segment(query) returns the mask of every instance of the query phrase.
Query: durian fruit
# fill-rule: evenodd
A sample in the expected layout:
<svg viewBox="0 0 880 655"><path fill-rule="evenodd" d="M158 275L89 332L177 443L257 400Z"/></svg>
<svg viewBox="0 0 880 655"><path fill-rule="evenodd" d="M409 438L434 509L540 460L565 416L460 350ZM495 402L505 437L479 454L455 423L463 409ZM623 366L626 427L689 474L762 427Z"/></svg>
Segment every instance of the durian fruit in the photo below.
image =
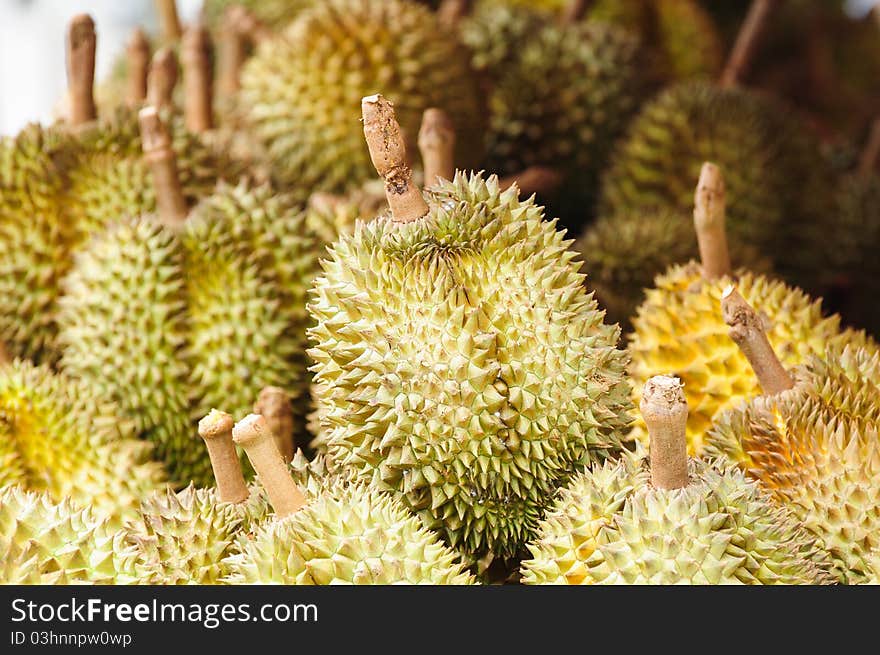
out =
<svg viewBox="0 0 880 655"><path fill-rule="evenodd" d="M821 358L815 357L792 377L779 363L767 341L755 312L734 291L725 296L724 312L731 327L731 334L754 364L766 393L720 416L708 438L706 453L726 456L771 493L780 504L791 509L829 553L841 583L865 583L877 574L872 565L880 542L880 409L876 403L880 393L880 353L856 347L830 347Z"/></svg>
<svg viewBox="0 0 880 655"><path fill-rule="evenodd" d="M533 533L546 500L581 466L618 449L630 406L623 351L615 349L619 328L603 324L603 314L585 290L569 243L531 200L518 201L516 188L501 193L496 178L462 174L432 187L426 195L413 186L405 161L405 149L391 104L380 95L363 98L364 128L375 165L385 179L391 213L357 225L353 235L340 237L322 262L323 274L315 281L310 309L316 325L309 330L316 393L330 459L384 489L397 492L429 527L438 529L452 546L469 555L513 556Z"/></svg>
<svg viewBox="0 0 880 655"><path fill-rule="evenodd" d="M642 454L599 465L579 475L563 490L541 525L537 540L529 546L532 557L521 564L525 584L814 584L831 583L827 560L812 537L787 508L775 506L768 493L730 464L686 457L685 431L687 405L679 379L659 375L646 383L641 410L650 426L652 444L650 466Z"/></svg>
<svg viewBox="0 0 880 655"><path fill-rule="evenodd" d="M304 190L342 193L372 178L369 157L361 138L358 122L354 116L361 97L382 87L399 104L402 125L414 140L423 111L430 106L444 109L452 119L459 136L458 162L463 166L474 166L482 156L484 125L481 98L467 56L453 35L441 27L429 10L408 0L327 0L300 14L279 38L263 43L242 70L240 101L253 134L266 148L276 177L287 185Z"/></svg>
<svg viewBox="0 0 880 655"><path fill-rule="evenodd" d="M821 301L812 299L799 289L750 271L731 271L724 232L726 185L718 167L707 163L703 168L697 190L694 215L703 264L692 261L683 265L675 265L657 277L632 321L633 330L627 341L631 359L629 370L634 386L636 403L641 388L648 379L663 372L671 372L682 379L690 409L687 431L689 453L701 455L705 434L720 411L761 393L758 382L747 360L730 340L719 307L723 290L735 280L740 292L747 301L760 307L768 329L768 336L784 365L791 367L805 362L811 355L821 353L830 344L851 342L877 346L862 333L841 330L839 315L823 316ZM630 437L647 441L644 424L637 420Z"/></svg>
<svg viewBox="0 0 880 655"><path fill-rule="evenodd" d="M122 584L136 582L138 577L134 567L135 551L126 543L122 533L94 515L90 510L77 507L71 500L66 498L56 503L47 494L27 491L16 485L0 487L0 584Z"/></svg>
<svg viewBox="0 0 880 655"><path fill-rule="evenodd" d="M252 539L236 542L240 550L225 562L231 571L226 581L235 584L283 584L314 585L346 583L351 584L472 584L473 580L455 554L409 512L402 501L362 482L326 480L318 494L307 499L299 490L282 464L271 433L260 415L250 415L234 427L235 440L244 446L276 510L277 518L260 524Z"/></svg>
<svg viewBox="0 0 880 655"><path fill-rule="evenodd" d="M149 461L150 445L136 439L131 425L113 404L102 400L100 394L82 382L25 361L18 360L0 367L0 459L0 486L16 484L27 490L46 492L49 497L59 502L68 497L81 504L90 506L97 514L117 520L132 515L132 509L143 495L163 487L160 466Z"/></svg>

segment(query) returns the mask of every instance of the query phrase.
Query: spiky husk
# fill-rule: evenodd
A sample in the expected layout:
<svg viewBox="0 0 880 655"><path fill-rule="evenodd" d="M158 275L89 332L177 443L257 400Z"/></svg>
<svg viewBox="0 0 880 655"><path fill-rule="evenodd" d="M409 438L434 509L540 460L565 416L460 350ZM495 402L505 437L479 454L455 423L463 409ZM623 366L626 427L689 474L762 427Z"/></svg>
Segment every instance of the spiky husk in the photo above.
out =
<svg viewBox="0 0 880 655"><path fill-rule="evenodd" d="M123 535L87 510L77 507L67 498L55 504L46 494L25 491L17 486L6 486L0 490L0 552L3 556L0 562L0 584L124 584L138 581L134 567L135 550L125 542Z"/></svg>
<svg viewBox="0 0 880 655"><path fill-rule="evenodd" d="M298 585L355 584L472 584L473 580L455 554L413 516L399 499L364 484L333 483L327 486L303 508L293 515L261 524L251 540L238 542L241 550L226 561L231 571L228 581L234 584L294 584Z"/></svg>
<svg viewBox="0 0 880 655"><path fill-rule="evenodd" d="M702 454L705 435L719 412L762 393L757 379L748 361L731 338L721 312L721 296L726 286L735 283L740 293L766 319L767 337L784 366L791 367L801 364L833 343L868 343L865 334L849 331L842 332L838 315L823 316L821 302L813 300L802 291L766 277L748 272L741 273L736 280L727 277L716 281L702 279L699 264L692 262L686 265L674 266L656 279L654 288L649 290L633 321L634 331L629 337L630 366L635 404L639 404L644 383L656 374L674 374L682 380L689 407L687 431L689 453ZM647 433L640 417L630 435L647 443Z"/></svg>
<svg viewBox="0 0 880 655"><path fill-rule="evenodd" d="M332 461L354 469L384 489L398 491L429 527L438 528L452 545L469 554L514 555L532 534L548 497L581 465L618 448L630 407L624 353L616 349L619 328L603 324L603 315L586 291L568 240L531 200L519 201L514 188L501 193L496 177L459 176L429 191L429 215L408 224L395 224L386 216L356 226L354 234L336 241L322 265L325 273L316 280L310 309L317 325L310 329L315 386Z"/></svg>
<svg viewBox="0 0 880 655"><path fill-rule="evenodd" d="M131 422L121 417L119 409L101 398L88 384L51 371L45 366L35 366L23 360L0 368L0 457L6 463L0 470L0 485L17 484L28 490L44 491L54 500L59 502L66 497L95 509L98 514L116 519L131 516L139 499L145 494L161 487L163 480L159 466L149 461L151 445L137 439Z"/></svg>
<svg viewBox="0 0 880 655"><path fill-rule="evenodd" d="M615 463L608 462L578 476L562 493L541 526L539 538L529 546L533 557L523 562L523 581L527 584L804 584L830 583L834 579L827 573L828 562L812 537L798 522L793 513L775 505L767 494L735 468L693 459L689 461L689 485L683 489L655 489L651 484L648 466L635 464L626 458Z"/></svg>
<svg viewBox="0 0 880 655"><path fill-rule="evenodd" d="M185 350L188 327L183 249L177 236L152 216L119 219L103 233L96 235L87 248L77 254L74 268L64 281L65 294L61 301L60 341L65 346L61 364L64 371L93 385L104 396L114 400L135 425L139 434L155 443L155 456L165 464L172 481L184 485L192 481L203 483L210 479L210 461L190 419L187 383L189 371Z"/></svg>
<svg viewBox="0 0 880 655"><path fill-rule="evenodd" d="M347 235L353 232L355 223L358 219L371 220L388 209L383 183L379 180L371 180L360 187L340 196L335 196L318 203L310 201L306 216L306 223L310 231L317 236L319 243L326 245L332 244L340 235Z"/></svg>
<svg viewBox="0 0 880 655"><path fill-rule="evenodd" d="M394 104L397 118L408 138L415 142L424 109L435 106L445 110L455 126L459 146L455 163L460 167L473 166L482 154L483 113L476 83L465 54L455 38L442 28L428 9L403 0L328 0L301 14L280 38L262 45L242 70L241 103L255 136L263 142L274 165L273 173L284 183L309 192L317 190L343 192L375 177L359 121L361 97L380 92Z"/></svg>
<svg viewBox="0 0 880 655"><path fill-rule="evenodd" d="M771 493L781 504L792 508L808 529L817 536L833 559L841 582L856 583L868 581L874 574L871 558L880 546L880 408L880 355L875 351L839 346L828 350L824 359L814 359L809 368L800 372L798 384L792 389L773 396L762 396L721 416L708 438L707 453L726 455Z"/></svg>

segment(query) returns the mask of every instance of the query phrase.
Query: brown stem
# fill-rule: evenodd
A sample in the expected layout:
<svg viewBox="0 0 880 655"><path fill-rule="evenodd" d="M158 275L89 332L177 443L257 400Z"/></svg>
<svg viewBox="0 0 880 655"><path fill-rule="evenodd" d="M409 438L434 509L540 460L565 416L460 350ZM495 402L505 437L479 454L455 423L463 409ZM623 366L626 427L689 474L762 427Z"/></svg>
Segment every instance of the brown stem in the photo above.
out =
<svg viewBox="0 0 880 655"><path fill-rule="evenodd" d="M756 53L760 39L772 10L780 0L753 0L748 13L742 25L733 48L720 79L719 84L723 89L735 86L741 82L743 77L747 72L753 58Z"/></svg>
<svg viewBox="0 0 880 655"><path fill-rule="evenodd" d="M572 24L581 20L584 16L592 3L591 0L570 0L563 12L562 19L563 24Z"/></svg>
<svg viewBox="0 0 880 655"><path fill-rule="evenodd" d="M867 176L874 170L880 157L880 116L873 121L867 141L862 153L859 161L858 172L860 176Z"/></svg>
<svg viewBox="0 0 880 655"><path fill-rule="evenodd" d="M165 224L176 228L186 221L188 211L187 204L183 195L177 169L175 152L172 148L170 136L155 107L148 106L139 111L140 128L144 157L151 169L156 196L159 217Z"/></svg>
<svg viewBox="0 0 880 655"><path fill-rule="evenodd" d="M795 382L782 365L768 340L762 320L755 311L738 292L734 286L730 284L723 293L721 303L722 313L725 323L730 326L729 335L749 361L765 394L773 395L792 388Z"/></svg>
<svg viewBox="0 0 880 655"><path fill-rule="evenodd" d="M12 358L9 353L4 343L0 340L0 367L6 366L12 363Z"/></svg>
<svg viewBox="0 0 880 655"><path fill-rule="evenodd" d="M171 48L163 47L158 50L153 57L150 67L148 82L147 103L161 111L173 106L173 94L179 75L177 59Z"/></svg>
<svg viewBox="0 0 880 655"><path fill-rule="evenodd" d="M74 127L97 119L97 112L93 93L95 69L96 35L94 22L88 14L78 14L70 21L68 29L67 48L67 70L70 101L70 122Z"/></svg>
<svg viewBox="0 0 880 655"><path fill-rule="evenodd" d="M702 264L703 276L709 280L715 280L730 274L731 266L725 228L725 184L720 168L706 161L702 167L695 194L694 221Z"/></svg>
<svg viewBox="0 0 880 655"><path fill-rule="evenodd" d="M218 53L219 57L218 66L218 86L221 97L230 97L240 89L240 71L245 59L245 36L239 28L237 16L241 7L236 4L227 8L224 14L221 29Z"/></svg>
<svg viewBox="0 0 880 655"><path fill-rule="evenodd" d="M180 39L182 32L181 25L177 8L176 0L155 0L155 7L158 14L164 39L168 43L176 42Z"/></svg>
<svg viewBox="0 0 880 655"><path fill-rule="evenodd" d="M254 413L262 415L265 419L276 440L276 444L285 462L289 463L293 458L294 452L294 423L290 397L283 389L273 386L269 386L262 389L254 406Z"/></svg>
<svg viewBox="0 0 880 655"><path fill-rule="evenodd" d="M520 196L528 197L534 194L548 194L556 190L562 183L564 176L557 170L549 167L537 166L531 166L518 173L499 179L499 185L502 190L506 190L515 184L520 189Z"/></svg>
<svg viewBox="0 0 880 655"><path fill-rule="evenodd" d="M472 11L473 0L443 0L440 5L437 11L438 20L441 24L450 29L456 29L460 21Z"/></svg>
<svg viewBox="0 0 880 655"><path fill-rule="evenodd" d="M284 461L276 445L274 437L264 417L257 414L250 414L235 425L233 429L233 438L235 443L243 447L267 493L277 516L282 517L290 515L300 509L306 502L305 498L294 482Z"/></svg>
<svg viewBox="0 0 880 655"><path fill-rule="evenodd" d="M139 107L145 102L147 95L147 81L150 63L150 44L143 29L138 27L133 30L126 47L127 81L126 102L129 107L135 108Z"/></svg>
<svg viewBox="0 0 880 655"><path fill-rule="evenodd" d="M654 487L662 489L674 489L686 487L688 483L686 426L688 415L688 407L680 380L676 377L660 375L648 380L644 388L640 408L650 436L650 458L652 483Z"/></svg>
<svg viewBox="0 0 880 655"><path fill-rule="evenodd" d="M362 98L362 111L365 136L373 164L380 176L384 179L386 196L392 212L393 222L407 223L425 216L429 210L420 190L412 183L412 171L407 162L405 142L400 126L396 120L392 104L379 94Z"/></svg>
<svg viewBox="0 0 880 655"><path fill-rule="evenodd" d="M210 413L201 419L198 424L198 433L204 440L208 450L218 491L220 502L238 503L248 499L249 493L243 475L232 437L232 431L234 422L230 414L213 409Z"/></svg>
<svg viewBox="0 0 880 655"><path fill-rule="evenodd" d="M240 34L250 40L252 44L256 45L272 39L275 35L272 29L267 26L250 11L241 5L236 5L230 8L230 18L231 24L237 25Z"/></svg>
<svg viewBox="0 0 880 655"><path fill-rule="evenodd" d="M426 188L439 183L441 179L452 180L455 174L454 159L454 154L456 135L451 121L447 115L442 109L430 108L424 112L418 139L418 144L421 154L424 172L424 183Z"/></svg>
<svg viewBox="0 0 880 655"><path fill-rule="evenodd" d="M213 48L209 32L203 24L197 23L185 31L181 48L181 54L183 66L184 100L184 114L186 127L194 133L202 133L213 129Z"/></svg>

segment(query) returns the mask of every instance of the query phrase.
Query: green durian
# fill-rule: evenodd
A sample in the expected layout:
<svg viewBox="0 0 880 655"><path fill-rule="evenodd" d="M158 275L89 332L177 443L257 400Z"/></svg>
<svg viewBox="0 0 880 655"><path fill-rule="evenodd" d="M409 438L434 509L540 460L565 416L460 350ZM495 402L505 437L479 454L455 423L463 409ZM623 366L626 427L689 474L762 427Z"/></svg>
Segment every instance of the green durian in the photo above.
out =
<svg viewBox="0 0 880 655"><path fill-rule="evenodd" d="M443 108L454 123L460 146L456 163L461 166L475 165L481 156L484 128L480 94L466 54L454 37L441 27L428 9L407 0L327 0L300 14L280 37L261 45L242 70L240 102L253 135L266 147L276 177L288 187L308 193L321 190L339 193L358 186L372 176L372 167L363 141L357 114L361 97L381 89L396 103L403 127L414 141L424 109L434 107Z"/></svg>
<svg viewBox="0 0 880 655"><path fill-rule="evenodd" d="M877 351L837 344L797 372L795 387L774 395L760 396L722 415L708 436L706 453L726 456L771 493L782 506L790 507L804 524L821 542L833 560L840 582L857 583L870 581L878 572L873 567L880 543L880 419L880 355Z"/></svg>
<svg viewBox="0 0 880 655"><path fill-rule="evenodd" d="M8 365L0 365L0 462L0 486L17 483L24 489L44 492L57 503L68 497L95 510L96 514L116 520L133 515L132 509L143 495L162 487L163 481L159 465L149 462L150 445L138 440L130 423L113 404L102 400L100 394L84 382L54 373L45 366L35 366L25 361L16 361Z"/></svg>

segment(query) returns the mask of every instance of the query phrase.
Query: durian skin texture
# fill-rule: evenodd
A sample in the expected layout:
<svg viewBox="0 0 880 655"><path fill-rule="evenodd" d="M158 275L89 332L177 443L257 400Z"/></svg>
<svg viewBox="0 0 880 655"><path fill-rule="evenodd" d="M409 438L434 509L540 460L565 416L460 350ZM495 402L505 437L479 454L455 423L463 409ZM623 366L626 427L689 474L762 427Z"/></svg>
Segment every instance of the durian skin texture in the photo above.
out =
<svg viewBox="0 0 880 655"><path fill-rule="evenodd" d="M356 226L354 234L337 240L322 263L323 273L315 282L310 310L317 324L309 330L316 394L330 458L386 489L399 492L429 527L439 529L451 545L468 554L514 555L532 534L547 499L578 467L617 449L631 407L623 352L615 348L620 330L603 323L603 314L585 290L570 244L532 201L518 201L515 188L501 193L496 179L461 175L432 189L428 195L429 215L408 224L395 224L386 216Z"/></svg>
<svg viewBox="0 0 880 655"><path fill-rule="evenodd" d="M438 107L447 112L457 133L456 166L464 168L476 165L483 153L484 113L480 94L466 54L453 35L442 29L429 9L404 0L327 0L300 14L280 38L262 45L242 69L240 103L247 111L246 119L255 137L265 145L277 180L301 189L343 192L375 176L358 118L361 98L379 91L395 105L395 114L407 137L414 145L425 108Z"/></svg>
<svg viewBox="0 0 880 655"><path fill-rule="evenodd" d="M709 437L706 452L726 456L771 493L781 504L791 508L808 529L818 537L834 561L835 571L842 583L867 583L878 572L872 567L880 545L880 408L880 354L863 349L837 346L799 371L795 388L773 396L762 396L721 416Z"/></svg>
<svg viewBox="0 0 880 655"><path fill-rule="evenodd" d="M530 584L826 584L833 580L826 570L828 563L812 538L787 509L775 506L767 494L735 468L695 459L689 461L689 485L681 489L655 489L651 484L648 468L625 458L615 463L608 462L576 477L563 491L542 523L537 541L529 545L532 557L522 563L523 583Z"/></svg>
<svg viewBox="0 0 880 655"><path fill-rule="evenodd" d="M657 374L675 374L683 383L689 409L687 428L689 454L701 455L705 436L719 412L762 393L757 379L748 361L730 337L721 313L721 296L727 286L735 282L742 296L766 318L768 339L784 366L791 367L804 363L812 355L823 352L828 344L852 342L876 349L876 344L863 334L849 330L841 332L839 316L823 316L820 301L814 301L802 291L761 275L743 271L738 277L707 281L701 275L699 263L692 262L672 267L657 278L633 320L633 331L629 336L628 348L631 358L629 368L636 405L641 401L641 390L648 379ZM647 433L642 420L638 417L630 436L647 444Z"/></svg>
<svg viewBox="0 0 880 655"><path fill-rule="evenodd" d="M415 584L460 585L475 583L455 553L422 525L418 518L412 515L401 500L364 484L329 483L302 509L290 516L265 522L258 527L252 539L238 541L240 552L228 558L226 565L231 569L227 581L234 584L282 584L305 585L348 584Z"/></svg>

